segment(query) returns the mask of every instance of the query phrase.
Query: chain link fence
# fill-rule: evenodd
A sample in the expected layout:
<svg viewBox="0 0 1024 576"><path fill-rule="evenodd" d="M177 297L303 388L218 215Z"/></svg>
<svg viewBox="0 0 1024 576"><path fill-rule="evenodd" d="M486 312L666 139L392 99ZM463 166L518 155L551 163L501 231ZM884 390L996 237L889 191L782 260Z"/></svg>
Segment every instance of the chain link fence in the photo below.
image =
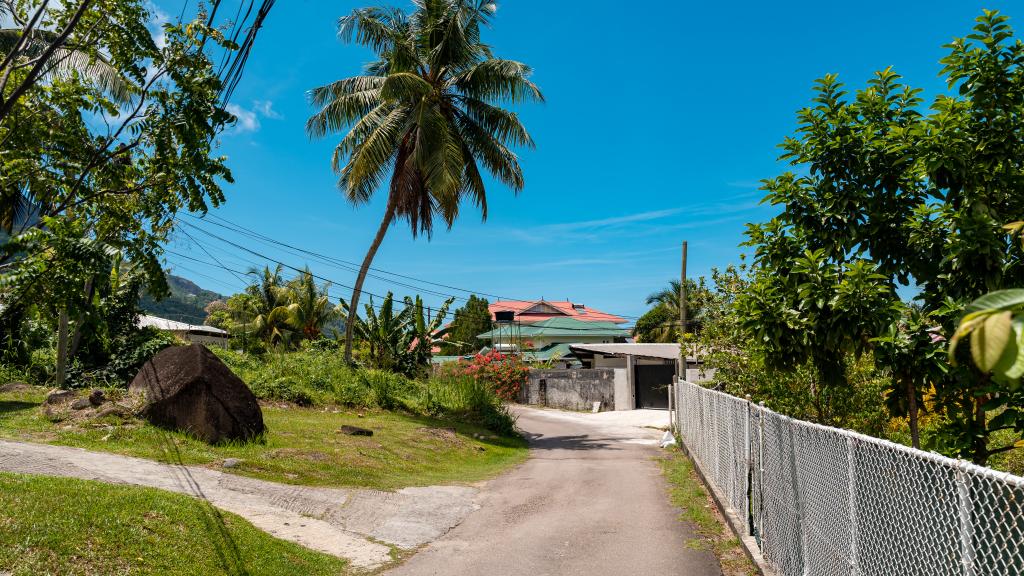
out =
<svg viewBox="0 0 1024 576"><path fill-rule="evenodd" d="M683 381L675 387L676 425L684 445L708 481L714 484L730 511L744 521L769 566L783 576L1024 576L1024 478L848 431L792 419L745 400Z"/></svg>

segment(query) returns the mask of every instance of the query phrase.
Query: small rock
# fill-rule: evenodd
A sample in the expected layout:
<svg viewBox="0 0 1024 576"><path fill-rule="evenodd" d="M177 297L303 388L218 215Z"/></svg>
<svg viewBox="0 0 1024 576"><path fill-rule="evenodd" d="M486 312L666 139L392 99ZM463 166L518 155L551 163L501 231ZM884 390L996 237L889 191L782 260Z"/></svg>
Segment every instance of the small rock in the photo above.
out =
<svg viewBox="0 0 1024 576"><path fill-rule="evenodd" d="M238 458L227 458L223 461L222 466L224 468L234 468L238 466L241 462Z"/></svg>
<svg viewBox="0 0 1024 576"><path fill-rule="evenodd" d="M362 413L357 413L357 417L362 418L364 417L364 414Z"/></svg>
<svg viewBox="0 0 1024 576"><path fill-rule="evenodd" d="M347 425L342 425L339 432L350 435L357 436L373 436L373 431L368 429Z"/></svg>
<svg viewBox="0 0 1024 576"><path fill-rule="evenodd" d="M23 382L11 382L0 387L0 393L16 392L23 391L31 389L31 386ZM0 573L0 576L2 576L3 573Z"/></svg>
<svg viewBox="0 0 1024 576"><path fill-rule="evenodd" d="M43 409L44 416L52 422L59 422L65 419L66 415L66 411L63 408L64 405L44 404Z"/></svg>
<svg viewBox="0 0 1024 576"><path fill-rule="evenodd" d="M88 398L81 398L75 400L71 405L72 410L82 410L93 406Z"/></svg>
<svg viewBox="0 0 1024 576"><path fill-rule="evenodd" d="M47 396L43 404L51 405L64 404L72 401L76 396L75 392L68 390L52 390Z"/></svg>
<svg viewBox="0 0 1024 576"><path fill-rule="evenodd" d="M88 400L92 406L99 406L107 401L103 390L99 389L93 389L88 398Z"/></svg>
<svg viewBox="0 0 1024 576"><path fill-rule="evenodd" d="M111 403L96 410L95 417L100 418L112 415L118 416L124 418L132 417L132 411L124 406L115 403Z"/></svg>

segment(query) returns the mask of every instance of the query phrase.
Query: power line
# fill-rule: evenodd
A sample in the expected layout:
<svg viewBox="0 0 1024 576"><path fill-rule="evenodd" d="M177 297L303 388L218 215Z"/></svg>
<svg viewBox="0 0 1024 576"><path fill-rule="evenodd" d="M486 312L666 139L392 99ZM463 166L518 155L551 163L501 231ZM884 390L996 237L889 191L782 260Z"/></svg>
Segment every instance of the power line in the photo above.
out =
<svg viewBox="0 0 1024 576"><path fill-rule="evenodd" d="M222 264L219 260L215 259L216 263L208 262L167 248L166 252L185 259L209 266L223 269L232 273L243 273L229 268ZM605 332L607 328L590 327L584 328L578 328L565 327L557 329L576 332ZM190 240L194 243L210 256L213 257L201 244L192 237L188 236ZM309 272L313 278L317 278L326 282L335 283L330 279L322 277ZM342 297L331 296L328 291L327 296L336 300L340 303L345 301ZM380 311L384 306L371 303L366 304ZM306 271L294 267L288 266L290 268L304 274ZM385 297L368 292L366 294L384 299ZM439 310L440 306L430 307ZM628 331L624 328L621 329Z"/></svg>
<svg viewBox="0 0 1024 576"><path fill-rule="evenodd" d="M358 272L359 264L292 245L275 239L219 216L208 213L205 217L199 217L187 214L194 219L209 223L247 237L255 239L320 259L350 272ZM523 301L534 301L530 299L515 298L434 282L403 274L388 271L380 268L370 267L369 270L411 281L476 295L486 296L500 300ZM468 301L466 297L431 290L418 286L407 284L391 279L368 273L369 277L408 288L446 297L453 297L459 300ZM629 320L637 320L639 316L620 315L616 316ZM197 226L191 225L195 228L203 230Z"/></svg>
<svg viewBox="0 0 1024 576"><path fill-rule="evenodd" d="M265 260L275 263L299 273L308 273L313 277L325 282L329 282L347 289L352 290L352 287L336 280L315 274L307 268L303 269L293 266L287 263L241 245L216 234L187 222L179 221L180 223L199 231L206 235ZM379 298L384 299L387 297L364 290L363 293ZM431 306L431 308L438 308L441 306Z"/></svg>

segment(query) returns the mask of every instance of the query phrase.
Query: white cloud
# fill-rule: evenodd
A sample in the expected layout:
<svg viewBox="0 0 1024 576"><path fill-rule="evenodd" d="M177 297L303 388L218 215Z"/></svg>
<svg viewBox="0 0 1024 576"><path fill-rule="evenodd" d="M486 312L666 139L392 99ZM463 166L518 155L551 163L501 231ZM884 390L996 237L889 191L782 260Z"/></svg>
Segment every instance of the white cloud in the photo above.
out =
<svg viewBox="0 0 1024 576"><path fill-rule="evenodd" d="M283 117L277 111L273 109L273 102L268 100L253 100L250 108L246 108L234 103L230 103L226 106L226 110L237 118L235 129L235 133L250 133L258 131L261 127L260 118L271 119L279 119Z"/></svg>
<svg viewBox="0 0 1024 576"><path fill-rule="evenodd" d="M156 46L161 49L165 47L167 42L164 29L164 25L170 22L170 18L168 14L163 11L153 2L146 2L146 9L151 13L151 19L148 26L153 36Z"/></svg>
<svg viewBox="0 0 1024 576"><path fill-rule="evenodd" d="M258 131L261 126L256 112L242 108L235 103L229 103L226 107L227 111L236 117L235 132L239 133L252 132Z"/></svg>
<svg viewBox="0 0 1024 576"><path fill-rule="evenodd" d="M273 109L273 102L268 100L253 100L253 106L254 110L264 117L271 119L281 119L282 117L278 112Z"/></svg>

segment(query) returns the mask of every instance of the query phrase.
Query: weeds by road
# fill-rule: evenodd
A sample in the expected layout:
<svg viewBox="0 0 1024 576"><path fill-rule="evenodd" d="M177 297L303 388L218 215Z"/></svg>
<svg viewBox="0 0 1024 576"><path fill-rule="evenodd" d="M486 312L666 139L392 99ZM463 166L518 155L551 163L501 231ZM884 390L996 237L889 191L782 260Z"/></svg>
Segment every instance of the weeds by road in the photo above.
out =
<svg viewBox="0 0 1024 576"><path fill-rule="evenodd" d="M681 510L680 519L690 523L695 527L698 537L690 541L687 545L703 549L709 549L718 557L724 576L752 576L760 574L742 550L741 544L727 527L723 518L697 475L691 460L678 448L666 449L659 459L663 471L670 485L669 493L672 504Z"/></svg>

